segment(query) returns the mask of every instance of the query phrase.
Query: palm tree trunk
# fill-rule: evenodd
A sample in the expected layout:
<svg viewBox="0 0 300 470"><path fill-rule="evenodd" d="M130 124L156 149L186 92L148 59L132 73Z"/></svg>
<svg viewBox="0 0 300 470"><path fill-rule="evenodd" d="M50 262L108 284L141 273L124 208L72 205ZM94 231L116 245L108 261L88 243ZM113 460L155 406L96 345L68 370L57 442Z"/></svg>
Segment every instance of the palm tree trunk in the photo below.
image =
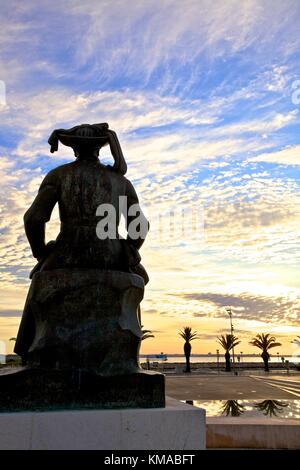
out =
<svg viewBox="0 0 300 470"><path fill-rule="evenodd" d="M225 367L226 372L230 372L231 370L230 355L231 354L227 351L225 354L226 369Z"/></svg>
<svg viewBox="0 0 300 470"><path fill-rule="evenodd" d="M189 342L185 342L184 347L184 352L186 360L186 368L185 372L188 373L192 372L191 371L190 366L190 360L191 348L191 344Z"/></svg>
<svg viewBox="0 0 300 470"><path fill-rule="evenodd" d="M264 367L266 372L269 372L269 354L267 352L263 352L261 355L262 358L264 362Z"/></svg>

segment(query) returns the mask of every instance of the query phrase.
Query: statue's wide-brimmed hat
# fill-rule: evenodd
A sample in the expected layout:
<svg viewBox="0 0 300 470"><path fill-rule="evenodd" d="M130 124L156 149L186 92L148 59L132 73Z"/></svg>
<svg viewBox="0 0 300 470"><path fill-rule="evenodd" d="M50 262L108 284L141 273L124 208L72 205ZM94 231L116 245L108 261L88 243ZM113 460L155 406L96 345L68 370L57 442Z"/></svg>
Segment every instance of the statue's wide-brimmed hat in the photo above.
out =
<svg viewBox="0 0 300 470"><path fill-rule="evenodd" d="M86 146L90 148L100 148L106 145L108 145L108 138L103 136L104 137L91 137L85 136L87 137L73 135L63 134L63 133L59 135L59 140L63 145L68 146L74 148L76 148L80 146Z"/></svg>
<svg viewBox="0 0 300 470"><path fill-rule="evenodd" d="M73 127L70 129L58 129L54 130L49 138L48 142L51 146L50 151L52 153L58 150L58 143L60 142L64 145L74 148L76 148L79 146L87 146L90 148L100 148L108 144L108 132L109 127L107 123L102 123L100 124L84 124Z"/></svg>
<svg viewBox="0 0 300 470"><path fill-rule="evenodd" d="M115 162L113 168L115 171L124 175L127 171L127 167L118 139L116 133L109 129L109 125L106 123L101 123L99 124L84 124L68 129L57 129L53 131L48 140L50 146L50 152L53 153L58 150L58 146L59 142L75 150L82 149L99 149L108 144Z"/></svg>

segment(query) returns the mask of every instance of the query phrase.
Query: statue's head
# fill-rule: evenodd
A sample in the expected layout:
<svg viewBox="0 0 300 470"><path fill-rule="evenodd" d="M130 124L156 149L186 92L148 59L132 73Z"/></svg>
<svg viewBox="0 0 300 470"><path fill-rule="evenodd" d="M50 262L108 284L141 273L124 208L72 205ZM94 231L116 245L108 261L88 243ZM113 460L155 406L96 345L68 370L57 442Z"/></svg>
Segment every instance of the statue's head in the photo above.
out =
<svg viewBox="0 0 300 470"><path fill-rule="evenodd" d="M50 145L50 152L52 153L58 150L58 145L59 141L64 145L72 148L77 159L86 160L94 159L98 158L100 149L109 144L112 155L115 161L113 168L117 173L125 174L127 170L127 167L116 133L109 129L109 125L106 123L99 124L83 124L67 130L65 129L58 129L53 131L48 141Z"/></svg>
<svg viewBox="0 0 300 470"><path fill-rule="evenodd" d="M106 131L108 130L108 124L104 123L95 125L85 124L79 125L67 130L65 129L59 129L54 131L51 135L48 141L51 146L50 151L52 153L58 150L58 142L60 141L62 144L72 148L77 159L86 159L98 157L100 148L108 144L108 135Z"/></svg>

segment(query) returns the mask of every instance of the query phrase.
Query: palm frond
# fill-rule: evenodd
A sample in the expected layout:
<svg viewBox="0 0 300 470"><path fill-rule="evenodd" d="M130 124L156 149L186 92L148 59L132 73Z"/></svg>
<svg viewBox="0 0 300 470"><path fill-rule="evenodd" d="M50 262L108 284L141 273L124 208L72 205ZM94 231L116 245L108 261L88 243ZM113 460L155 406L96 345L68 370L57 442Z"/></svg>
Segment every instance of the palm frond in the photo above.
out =
<svg viewBox="0 0 300 470"><path fill-rule="evenodd" d="M237 337L231 334L227 334L225 335L221 335L221 336L217 338L217 340L224 350L228 352L235 347L241 342Z"/></svg>
<svg viewBox="0 0 300 470"><path fill-rule="evenodd" d="M143 329L143 325L141 325L142 331L141 341L145 340L149 338L153 338L155 337L152 332L151 330L145 330Z"/></svg>
<svg viewBox="0 0 300 470"><path fill-rule="evenodd" d="M143 334L141 338L141 341L143 341L149 338L153 338L156 337L152 334Z"/></svg>
<svg viewBox="0 0 300 470"><path fill-rule="evenodd" d="M190 327L185 327L181 330L180 330L178 334L187 342L189 342L195 339L199 339L200 338L198 335L197 331L192 331L192 328Z"/></svg>
<svg viewBox="0 0 300 470"><path fill-rule="evenodd" d="M259 348L260 349L264 352L266 352L270 349L272 348L281 346L281 343L277 342L276 341L276 337L269 334L260 333L262 334L257 334L249 343L249 344Z"/></svg>
<svg viewBox="0 0 300 470"><path fill-rule="evenodd" d="M269 345L269 349L274 347L278 347L282 345L280 344L282 343L276 342L274 343L273 343Z"/></svg>
<svg viewBox="0 0 300 470"><path fill-rule="evenodd" d="M298 345L300 345L300 336L298 336L292 340L291 343Z"/></svg>

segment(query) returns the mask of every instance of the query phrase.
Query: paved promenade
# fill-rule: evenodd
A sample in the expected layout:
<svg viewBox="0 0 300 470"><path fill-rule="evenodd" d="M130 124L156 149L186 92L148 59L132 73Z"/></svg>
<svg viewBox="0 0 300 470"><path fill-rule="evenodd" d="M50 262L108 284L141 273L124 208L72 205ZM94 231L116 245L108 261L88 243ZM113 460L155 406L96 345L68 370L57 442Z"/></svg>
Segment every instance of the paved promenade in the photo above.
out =
<svg viewBox="0 0 300 470"><path fill-rule="evenodd" d="M278 376L274 375L264 376L221 376L211 375L166 377L166 395L181 400L207 400L250 399L300 399L300 373L299 376Z"/></svg>

